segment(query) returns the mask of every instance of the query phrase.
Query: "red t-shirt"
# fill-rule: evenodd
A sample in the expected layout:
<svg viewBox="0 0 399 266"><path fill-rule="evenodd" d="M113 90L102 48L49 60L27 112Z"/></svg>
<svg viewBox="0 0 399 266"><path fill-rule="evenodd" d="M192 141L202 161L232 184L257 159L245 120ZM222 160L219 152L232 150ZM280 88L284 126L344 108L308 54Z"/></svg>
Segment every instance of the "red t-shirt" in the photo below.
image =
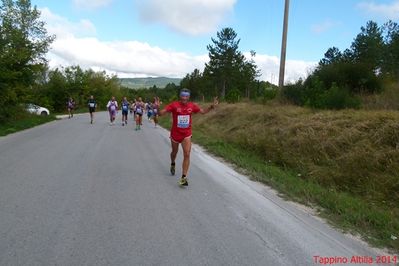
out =
<svg viewBox="0 0 399 266"><path fill-rule="evenodd" d="M191 102L184 104L179 101L176 101L165 107L166 111L172 113L173 118L173 122L171 132L171 136L179 138L182 137L189 137L192 133L191 129L192 125L192 114L197 113L201 110L199 106Z"/></svg>

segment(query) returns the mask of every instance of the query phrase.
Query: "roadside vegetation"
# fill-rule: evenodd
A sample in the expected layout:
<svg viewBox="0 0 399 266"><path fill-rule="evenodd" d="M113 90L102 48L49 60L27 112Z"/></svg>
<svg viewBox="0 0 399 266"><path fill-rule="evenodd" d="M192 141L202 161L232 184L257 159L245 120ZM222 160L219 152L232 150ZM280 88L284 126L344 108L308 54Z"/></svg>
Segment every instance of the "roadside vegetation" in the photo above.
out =
<svg viewBox="0 0 399 266"><path fill-rule="evenodd" d="M399 243L396 239L399 231L399 133L399 113L394 111L356 111L352 110L334 111L319 111L277 103L271 103L264 105L249 103L221 104L216 111L204 116L196 116L193 120L194 133L193 141L203 146L209 151L236 165L240 170L254 179L269 185L278 190L283 196L318 209L323 217L327 218L335 225L361 236L370 243L399 251ZM161 124L166 128L170 128L170 118L161 120Z"/></svg>
<svg viewBox="0 0 399 266"><path fill-rule="evenodd" d="M54 115L45 116L41 116L25 113L21 113L21 115L17 116L14 120L3 123L0 123L0 136L5 136L16 132L34 127L48 122L53 121L56 119Z"/></svg>

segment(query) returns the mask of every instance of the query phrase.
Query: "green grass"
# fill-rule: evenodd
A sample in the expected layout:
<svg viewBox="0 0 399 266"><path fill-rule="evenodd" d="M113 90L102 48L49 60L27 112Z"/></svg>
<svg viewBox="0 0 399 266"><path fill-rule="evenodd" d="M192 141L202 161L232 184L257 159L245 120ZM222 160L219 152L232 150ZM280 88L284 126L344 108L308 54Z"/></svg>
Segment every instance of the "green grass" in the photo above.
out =
<svg viewBox="0 0 399 266"><path fill-rule="evenodd" d="M222 111L218 114L212 114L202 117L193 117L194 124L193 141L205 147L210 153L214 154L235 165L239 171L249 176L254 180L264 183L278 190L283 197L316 208L321 216L327 219L332 225L355 234L361 235L364 240L376 246L389 248L394 252L399 252L399 240L391 240L391 234L399 238L399 219L397 209L388 204L377 203L354 193L349 190L345 191L340 190L334 186L327 185L323 182L319 183L314 179L307 178L308 173L304 170L300 171L294 167L290 167L267 160L255 146L248 148L247 144L226 135L219 133L222 129L234 125L233 118L224 117L226 113ZM160 121L161 126L170 129L170 117L163 117ZM231 131L226 131L229 135L239 134L238 127ZM248 123L248 119L242 119L244 129L244 123ZM223 116L224 119L215 119L215 116ZM210 130L210 128L219 126L218 130ZM294 116L300 116L296 111ZM288 119L286 113L283 119ZM275 153L281 152L276 149ZM277 137L269 135L270 138ZM289 147L284 147L289 151ZM231 113L231 109L227 114Z"/></svg>
<svg viewBox="0 0 399 266"><path fill-rule="evenodd" d="M75 109L73 113L76 114L88 113L89 111L90 110L86 107L82 108L79 108ZM68 115L68 111L66 110L65 110L61 112L56 112L53 114L58 115ZM99 109L97 110L95 111L104 111Z"/></svg>
<svg viewBox="0 0 399 266"><path fill-rule="evenodd" d="M14 121L7 122L0 124L0 136L4 136L23 130L37 126L54 120L56 119L53 115L47 116L29 115L27 115L22 118L18 119Z"/></svg>

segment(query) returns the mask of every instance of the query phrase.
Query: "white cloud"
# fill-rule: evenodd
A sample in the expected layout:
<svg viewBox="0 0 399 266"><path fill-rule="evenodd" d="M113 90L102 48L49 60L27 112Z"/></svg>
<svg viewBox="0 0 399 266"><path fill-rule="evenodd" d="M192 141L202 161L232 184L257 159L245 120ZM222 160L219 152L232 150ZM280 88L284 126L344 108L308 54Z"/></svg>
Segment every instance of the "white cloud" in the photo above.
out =
<svg viewBox="0 0 399 266"><path fill-rule="evenodd" d="M68 37L70 38L57 39L52 46L51 55L51 65L55 66L61 62L65 65L78 64L86 68L99 68L111 72L126 75L166 76L171 77L182 77L188 72L196 68L202 69L204 65L204 57L191 56L185 53L182 53L164 50L158 47L151 46L148 44L135 41L124 41L102 42L95 38L82 38Z"/></svg>
<svg viewBox="0 0 399 266"><path fill-rule="evenodd" d="M79 8L82 9L90 9L88 10L104 7L108 5L113 1L111 0L73 0L74 5Z"/></svg>
<svg viewBox="0 0 399 266"><path fill-rule="evenodd" d="M140 14L140 18L145 22L165 24L172 29L185 34L196 35L202 34L214 31L225 16L231 12L237 0L145 0L136 0L136 5L138 8Z"/></svg>
<svg viewBox="0 0 399 266"><path fill-rule="evenodd" d="M383 17L381 18L395 20L399 19L399 0L395 0L388 4L377 4L374 2L362 2L358 4L358 8L364 11L368 14L374 16Z"/></svg>
<svg viewBox="0 0 399 266"><path fill-rule="evenodd" d="M256 64L261 70L261 74L260 79L263 80L268 81L274 84L278 84L279 72L280 60L277 56L273 56L261 54L256 54L254 60ZM298 60L286 60L285 77L285 82L288 83L297 81L300 78L306 78L309 74L315 67L318 64L315 62L304 61ZM249 57L249 53L245 53L245 56Z"/></svg>
<svg viewBox="0 0 399 266"><path fill-rule="evenodd" d="M48 55L50 67L68 66L77 64L86 69L91 68L96 71L100 70L104 70L110 73L114 73L121 77L138 77L155 76L182 77L191 72L196 68L203 70L205 64L209 59L207 54L195 56L182 52L171 51L137 41L115 41L105 42L100 40L94 36L79 36L85 33L91 35L95 34L95 28L91 22L86 20L75 23L52 13L49 9L42 9L42 17L47 23L47 27L50 33L57 34L57 38L53 44ZM270 81L274 83L278 83L279 61L278 57L259 54L254 58L256 63L262 71L261 79ZM286 68L286 81L290 82L306 76L310 68L317 63L288 60ZM249 53L244 54L249 57Z"/></svg>
<svg viewBox="0 0 399 266"><path fill-rule="evenodd" d="M313 24L311 27L311 31L314 33L319 34L324 33L335 27L340 25L342 23L334 21L328 19L322 22L317 24Z"/></svg>
<svg viewBox="0 0 399 266"><path fill-rule="evenodd" d="M62 38L68 36L94 36L96 33L96 29L92 22L86 19L83 19L78 22L71 22L65 18L60 16L53 13L47 8L40 9L42 19L47 23L46 27L49 33L57 35L58 38Z"/></svg>

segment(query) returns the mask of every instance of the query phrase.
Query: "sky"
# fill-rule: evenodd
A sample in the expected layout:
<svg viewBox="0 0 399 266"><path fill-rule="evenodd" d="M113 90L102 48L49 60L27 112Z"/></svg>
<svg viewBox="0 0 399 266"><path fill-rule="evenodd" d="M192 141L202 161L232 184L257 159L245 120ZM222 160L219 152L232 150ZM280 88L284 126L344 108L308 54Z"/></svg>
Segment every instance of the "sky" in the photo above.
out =
<svg viewBox="0 0 399 266"><path fill-rule="evenodd" d="M51 67L78 65L98 71L103 70L121 77L146 77L150 76L183 77L197 68L203 70L205 63L209 60L207 46L220 30L225 27L231 27L236 31L240 40L239 50L249 57L251 49L256 52L255 61L261 72L260 79L278 83L279 60L281 45L284 5L284 0L56 0L32 0L32 4L41 11L41 19L45 21L48 32L57 36L47 56ZM307 75L324 55L328 48L335 46L342 50L347 48L369 19L382 24L388 20L399 21L399 0L290 0L290 7L287 51L286 82L292 82Z"/></svg>

